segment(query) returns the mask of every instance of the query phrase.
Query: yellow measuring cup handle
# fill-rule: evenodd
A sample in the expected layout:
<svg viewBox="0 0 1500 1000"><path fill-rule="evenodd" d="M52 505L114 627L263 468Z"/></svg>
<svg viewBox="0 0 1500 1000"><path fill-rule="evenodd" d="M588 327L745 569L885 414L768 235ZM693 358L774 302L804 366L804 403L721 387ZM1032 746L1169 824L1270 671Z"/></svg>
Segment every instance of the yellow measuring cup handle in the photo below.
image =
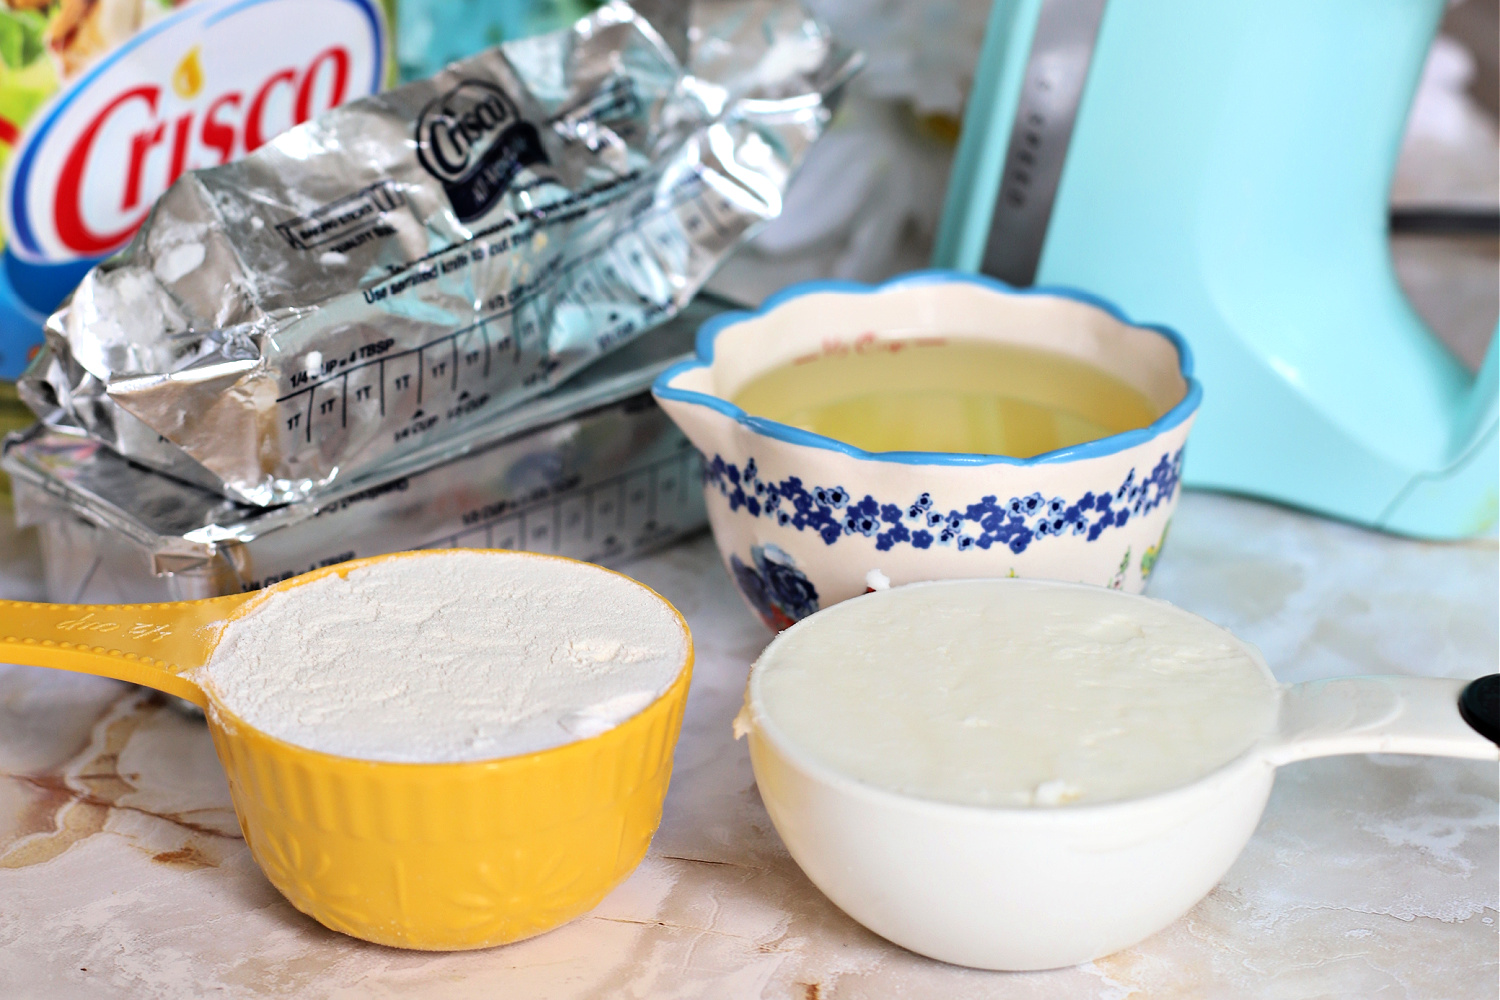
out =
<svg viewBox="0 0 1500 1000"><path fill-rule="evenodd" d="M94 674L148 686L207 707L207 697L201 688L182 674L205 663L215 644L223 623L254 594L239 594L205 600L154 604L88 605L36 603L0 600L0 661Z"/></svg>

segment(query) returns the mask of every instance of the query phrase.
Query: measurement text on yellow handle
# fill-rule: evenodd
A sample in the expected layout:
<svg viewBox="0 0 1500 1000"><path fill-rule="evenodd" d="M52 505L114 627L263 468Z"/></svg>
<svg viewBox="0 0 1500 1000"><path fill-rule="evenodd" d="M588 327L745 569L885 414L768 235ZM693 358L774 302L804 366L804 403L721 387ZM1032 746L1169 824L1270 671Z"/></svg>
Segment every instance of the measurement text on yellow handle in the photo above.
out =
<svg viewBox="0 0 1500 1000"><path fill-rule="evenodd" d="M115 622L97 619L94 613L90 612L78 618L60 622L55 626L58 631L73 631L109 634L124 630L122 634L128 638L158 642L172 633L166 625L142 622Z"/></svg>

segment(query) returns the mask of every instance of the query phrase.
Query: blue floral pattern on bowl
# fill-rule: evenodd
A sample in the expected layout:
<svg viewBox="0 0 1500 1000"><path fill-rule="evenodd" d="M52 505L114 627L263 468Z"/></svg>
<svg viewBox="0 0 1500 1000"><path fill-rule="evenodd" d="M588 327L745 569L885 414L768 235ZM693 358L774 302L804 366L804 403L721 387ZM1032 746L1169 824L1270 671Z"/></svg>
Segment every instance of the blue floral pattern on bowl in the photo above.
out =
<svg viewBox="0 0 1500 1000"><path fill-rule="evenodd" d="M704 491L716 544L747 596L773 626L798 618L796 592L775 601L769 577L790 566L808 581L821 608L860 595L876 572L895 585L927 579L1012 576L1077 581L1140 593L1159 551L1161 533L1179 497L1182 451L1202 398L1187 343L1170 329L1136 323L1107 302L1067 289L1013 289L982 276L924 271L875 286L824 282L796 286L771 296L757 311L716 316L699 330L696 357L667 369L652 387L656 400L705 457ZM1160 414L1149 425L1027 458L999 455L917 451L873 452L787 424L748 414L734 401L738 386L775 366L900 335L913 330L962 331L964 337L1043 348L1055 344L1085 362L1130 378Z"/></svg>
<svg viewBox="0 0 1500 1000"><path fill-rule="evenodd" d="M731 571L738 587L766 624L778 632L819 610L818 593L811 581L796 567L793 558L774 545L752 546L751 553L752 565L747 565L732 553L729 560Z"/></svg>
<svg viewBox="0 0 1500 1000"><path fill-rule="evenodd" d="M1018 555L1040 538L1083 535L1091 543L1108 529L1121 527L1176 497L1184 455L1180 448L1174 453L1163 453L1148 475L1138 479L1134 467L1116 488L1085 492L1071 502L1063 497L1045 498L1039 491L1002 502L994 495L985 496L961 510L937 511L928 491L903 504L880 501L869 494L857 502L843 486L807 486L795 475L777 482L763 482L753 456L740 468L716 454L704 467L704 481L727 499L731 513L743 509L752 516L773 519L779 526L817 533L827 546L850 534L873 537L878 551L887 551L901 543L925 550L934 545L952 545L959 551L1002 545Z"/></svg>

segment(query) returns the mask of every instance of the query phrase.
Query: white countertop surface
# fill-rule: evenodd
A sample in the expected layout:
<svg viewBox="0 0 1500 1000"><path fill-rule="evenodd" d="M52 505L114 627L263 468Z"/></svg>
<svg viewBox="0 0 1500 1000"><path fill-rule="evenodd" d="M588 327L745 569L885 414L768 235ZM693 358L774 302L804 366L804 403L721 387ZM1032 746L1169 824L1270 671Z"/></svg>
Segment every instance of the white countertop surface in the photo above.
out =
<svg viewBox="0 0 1500 1000"><path fill-rule="evenodd" d="M1215 891L1176 924L1132 949L1079 968L1033 974L979 973L920 958L867 932L823 898L789 858L759 801L744 744L730 734L747 667L771 636L740 603L707 536L625 567L678 605L694 628L698 660L662 826L641 868L592 913L540 938L478 953L426 954L379 948L328 931L287 904L260 874L240 837L206 730L149 692L86 676L0 665L0 997L202 996L491 998L692 997L816 1000L867 998L1393 998L1470 1000L1496 996L1500 879L1496 764L1442 759L1344 756L1282 768L1265 816L1243 855ZM1255 502L1191 492L1184 497L1150 591L1228 626L1261 648L1282 681L1374 672L1470 677L1496 670L1500 572L1494 540L1440 546L1386 537ZM0 527L0 596L38 596L36 551L6 523Z"/></svg>

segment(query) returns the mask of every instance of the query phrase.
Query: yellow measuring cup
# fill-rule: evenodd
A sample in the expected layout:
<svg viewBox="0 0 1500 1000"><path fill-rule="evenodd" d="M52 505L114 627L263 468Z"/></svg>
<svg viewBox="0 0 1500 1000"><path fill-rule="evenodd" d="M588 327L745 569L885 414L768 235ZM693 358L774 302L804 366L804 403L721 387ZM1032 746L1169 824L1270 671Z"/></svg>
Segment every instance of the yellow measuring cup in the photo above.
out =
<svg viewBox="0 0 1500 1000"><path fill-rule="evenodd" d="M188 602L128 605L69 605L0 601L0 661L96 674L145 685L203 706L245 840L269 880L294 906L334 930L383 945L422 950L471 950L515 941L555 928L592 908L639 864L659 823L692 669L691 633L673 607L688 652L672 686L640 713L600 735L535 753L478 762L405 764L347 758L298 747L259 731L234 715L187 674L207 661L224 626L268 592L291 590L313 580L391 559L441 558L457 549L391 554L355 560L283 581L261 592ZM555 559L559 557L509 551L518 558Z"/></svg>

